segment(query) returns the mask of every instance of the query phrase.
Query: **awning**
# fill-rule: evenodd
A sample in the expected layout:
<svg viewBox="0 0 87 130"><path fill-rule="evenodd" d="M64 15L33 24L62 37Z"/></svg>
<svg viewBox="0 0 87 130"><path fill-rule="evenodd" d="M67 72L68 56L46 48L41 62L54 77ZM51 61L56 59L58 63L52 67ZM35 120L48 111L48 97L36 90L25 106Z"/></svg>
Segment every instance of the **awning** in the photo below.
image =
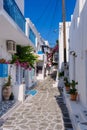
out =
<svg viewBox="0 0 87 130"><path fill-rule="evenodd" d="M38 51L38 54L45 54L41 51Z"/></svg>

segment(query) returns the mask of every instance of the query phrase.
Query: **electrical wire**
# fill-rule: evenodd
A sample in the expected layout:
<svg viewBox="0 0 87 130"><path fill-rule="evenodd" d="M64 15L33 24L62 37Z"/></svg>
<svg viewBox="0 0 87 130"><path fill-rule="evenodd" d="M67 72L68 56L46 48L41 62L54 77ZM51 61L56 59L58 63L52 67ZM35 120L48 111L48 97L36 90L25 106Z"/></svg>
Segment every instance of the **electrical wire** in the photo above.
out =
<svg viewBox="0 0 87 130"><path fill-rule="evenodd" d="M58 0L56 0L55 6L53 14L51 21L50 27L48 32L47 35L48 39L50 35L50 33L52 30L53 32L52 28L54 24L56 14L57 10L57 8Z"/></svg>
<svg viewBox="0 0 87 130"><path fill-rule="evenodd" d="M41 18L42 17L44 17L42 16L46 13L44 12L47 12L47 8L49 7L50 0L49 0L47 4L41 14L36 20L37 24L38 22Z"/></svg>
<svg viewBox="0 0 87 130"><path fill-rule="evenodd" d="M36 23L35 21L37 29L40 30L37 28L40 28L45 36L45 39L50 39L48 38L52 39L50 37L52 36L54 29L55 31L55 27L57 28L58 28L58 20L55 20L58 18L55 18L59 16L57 16L58 14L58 10L60 9L58 5L60 1L61 0L54 0L56 1L52 0L48 0L46 5L41 14L36 20ZM44 31L46 26L47 30L48 31ZM54 34L56 35L55 32ZM54 24L55 26L54 28Z"/></svg>
<svg viewBox="0 0 87 130"><path fill-rule="evenodd" d="M41 29L42 28L47 25L48 21L51 16L49 15L51 15L50 11L51 13L50 9L51 11L53 6L54 0L50 0L49 6L47 3L48 7L47 6L45 7L43 12L38 19L38 21L36 21L37 25L36 23L37 27L39 24L39 28L41 25ZM48 19L48 17L49 17L49 18ZM44 26L43 27L43 25L44 25Z"/></svg>

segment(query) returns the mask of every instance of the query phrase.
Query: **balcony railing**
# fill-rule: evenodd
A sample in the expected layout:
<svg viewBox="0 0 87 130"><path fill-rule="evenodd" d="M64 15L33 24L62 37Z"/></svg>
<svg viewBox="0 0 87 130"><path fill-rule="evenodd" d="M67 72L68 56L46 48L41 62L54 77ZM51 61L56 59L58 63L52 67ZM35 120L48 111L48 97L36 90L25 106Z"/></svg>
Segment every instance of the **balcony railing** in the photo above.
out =
<svg viewBox="0 0 87 130"><path fill-rule="evenodd" d="M25 19L21 12L19 8L14 0L3 0L3 7L5 10L11 17L22 30L24 33L25 31Z"/></svg>

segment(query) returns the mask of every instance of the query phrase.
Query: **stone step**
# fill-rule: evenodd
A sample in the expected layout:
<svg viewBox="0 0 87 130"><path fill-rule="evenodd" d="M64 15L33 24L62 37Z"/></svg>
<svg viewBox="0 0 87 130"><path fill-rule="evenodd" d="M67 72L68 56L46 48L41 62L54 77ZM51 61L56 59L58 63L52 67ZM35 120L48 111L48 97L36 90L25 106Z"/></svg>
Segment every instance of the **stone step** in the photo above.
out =
<svg viewBox="0 0 87 130"><path fill-rule="evenodd" d="M65 128L65 130L73 130L73 128Z"/></svg>
<svg viewBox="0 0 87 130"><path fill-rule="evenodd" d="M69 117L69 113L63 113L64 118L65 117Z"/></svg>
<svg viewBox="0 0 87 130"><path fill-rule="evenodd" d="M68 118L63 118L64 122L70 122L72 121Z"/></svg>
<svg viewBox="0 0 87 130"><path fill-rule="evenodd" d="M73 128L71 123L65 122L64 123L65 128Z"/></svg>

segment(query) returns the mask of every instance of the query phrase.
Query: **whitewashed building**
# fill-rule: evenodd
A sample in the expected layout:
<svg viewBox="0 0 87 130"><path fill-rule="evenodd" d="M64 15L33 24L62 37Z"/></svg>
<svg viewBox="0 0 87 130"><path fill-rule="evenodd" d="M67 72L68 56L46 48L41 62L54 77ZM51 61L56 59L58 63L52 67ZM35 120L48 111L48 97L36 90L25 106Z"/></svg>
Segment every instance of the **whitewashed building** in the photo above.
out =
<svg viewBox="0 0 87 130"><path fill-rule="evenodd" d="M50 51L50 47L48 41L46 41L43 39L41 39L41 40L43 44L42 44L40 49L37 53L39 57L39 60L37 64L37 79L39 80L43 80L47 75L46 71L47 61L47 53L51 52Z"/></svg>
<svg viewBox="0 0 87 130"><path fill-rule="evenodd" d="M87 30L87 0L77 0L76 3L75 9L72 17L70 29L69 34L69 43L70 41L69 48L69 74L70 80L73 80L78 81L77 89L78 93L77 101L74 102L70 101L69 97L66 96L68 109L69 109L71 118L73 123L74 129L79 130L83 130L87 129L87 124L83 123L86 122L87 122L87 34L86 36Z"/></svg>
<svg viewBox="0 0 87 130"><path fill-rule="evenodd" d="M77 0L76 6L75 9L73 16L71 25L70 30L70 53L71 51L70 58L70 78L72 79L76 79L74 80L78 81L78 86L79 96L81 103L85 106L87 106L87 73L86 75L87 71L87 43L86 45L87 39L86 33L87 31L87 21L86 23L87 19L86 15L87 9L87 2L86 0L82 1L84 0ZM75 57L72 53L73 50L75 53Z"/></svg>
<svg viewBox="0 0 87 130"><path fill-rule="evenodd" d="M16 53L16 45L27 46L29 46L28 45L33 47L35 51L34 53L41 49L40 48L41 44L42 44L40 39L41 39L39 34L36 29L32 23L32 22L27 19L25 19L24 14L24 0L0 0L0 59L4 59L7 61L11 60L12 56L12 54ZM15 99L20 100L24 100L25 91L23 88L22 82L26 81L25 82L25 86L27 87L31 87L36 81L35 69L32 68L31 70L23 70L25 69L19 66L7 64L6 67L7 68L6 72L4 72L5 69L1 69L1 65L0 68L0 100L2 100L2 87L4 83L7 78L7 71L8 69L8 76L10 72L10 74L12 78L11 80L12 82L12 89ZM3 70L3 72L1 71Z"/></svg>
<svg viewBox="0 0 87 130"><path fill-rule="evenodd" d="M12 0L0 0L0 35L1 33L0 38L0 59L4 58L6 61L11 60L12 54L14 54L16 51L16 45L30 45L29 41L26 35L25 34L25 22L26 22L23 13L24 15L24 1L19 2L18 0L14 1ZM8 73L10 73L12 78L11 81L12 79L12 87L13 85L12 90L13 88L15 98L18 99L18 97L20 93L18 90L18 85L19 87L22 81L23 75L21 75L21 68L17 69L15 65L8 65L9 71ZM2 87L5 81L6 77L6 76L2 74L1 76L0 74L0 101L2 98ZM14 92L19 92L18 94Z"/></svg>
<svg viewBox="0 0 87 130"><path fill-rule="evenodd" d="M63 67L64 65L64 49L63 36L63 23L59 23L59 70L60 72ZM69 62L69 30L71 22L66 22L66 61Z"/></svg>
<svg viewBox="0 0 87 130"><path fill-rule="evenodd" d="M43 63L45 59L45 55L43 51L42 46L43 46L45 42L40 35L40 32L39 34L35 26L28 17L27 19L26 17L26 35L29 39L30 43L34 45L36 55L40 56L38 58L38 63L36 65L35 75L33 79L32 80L32 76L33 75L29 76L29 81L28 88L30 86L31 87L33 85L32 82L33 80L33 83L38 79L43 79L44 73L44 69L43 65L45 65ZM38 69L37 71L38 68L38 66L40 70L39 71L37 75L37 73ZM34 71L32 68L31 72L31 74L33 70Z"/></svg>
<svg viewBox="0 0 87 130"><path fill-rule="evenodd" d="M35 81L35 78L38 80L44 79L44 75L45 71L44 73L44 68L46 61L46 53L48 50L47 51L47 46L49 46L47 41L46 41L40 36L40 32L39 34L35 26L28 17L27 19L26 17L26 35L29 39L30 43L34 45L36 52L36 53L39 57L38 56L38 61L36 65L36 76L33 81ZM32 81L30 80L29 79L29 84L31 84L27 86L31 86ZM45 49L44 47L45 45ZM31 77L29 78L31 79Z"/></svg>

